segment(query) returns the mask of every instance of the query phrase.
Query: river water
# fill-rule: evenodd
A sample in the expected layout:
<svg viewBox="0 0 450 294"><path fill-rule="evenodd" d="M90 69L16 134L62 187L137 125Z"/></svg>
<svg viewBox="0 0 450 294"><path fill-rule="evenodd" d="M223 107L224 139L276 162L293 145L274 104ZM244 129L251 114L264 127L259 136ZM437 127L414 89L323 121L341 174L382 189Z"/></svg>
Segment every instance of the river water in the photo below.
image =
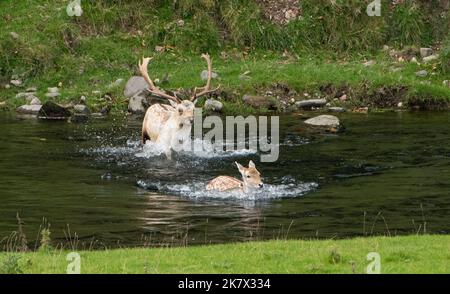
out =
<svg viewBox="0 0 450 294"><path fill-rule="evenodd" d="M0 113L0 238L4 244L13 231L18 229L16 215L19 213L30 247L33 247L43 220L50 224L52 244L75 244L82 248L111 248L123 246L171 246L204 244L280 238L341 238L370 235L395 235L425 233L448 234L450 230L450 114L446 112L392 112L369 115L345 114L339 115L346 128L345 132L334 135L306 133L298 114L280 117L280 157L276 163L260 163L258 153L242 150L230 152L181 155L169 162L149 145L143 149L139 144L140 120L132 118L111 118L107 120L93 120L86 124L74 124L63 122L42 122L32 119L24 119L9 113ZM219 175L239 176L234 160L246 165L251 158L255 162L265 184L264 190L244 197L240 194L215 194L204 191L206 182Z"/></svg>

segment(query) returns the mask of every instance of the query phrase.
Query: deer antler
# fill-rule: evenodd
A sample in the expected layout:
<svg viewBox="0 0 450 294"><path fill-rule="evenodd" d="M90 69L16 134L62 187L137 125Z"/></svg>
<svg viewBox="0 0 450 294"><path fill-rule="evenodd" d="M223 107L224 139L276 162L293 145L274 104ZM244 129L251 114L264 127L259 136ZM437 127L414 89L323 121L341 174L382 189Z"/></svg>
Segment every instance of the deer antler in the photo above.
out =
<svg viewBox="0 0 450 294"><path fill-rule="evenodd" d="M168 99L174 101L178 103L181 103L181 101L178 97L170 95L165 93L155 86L148 74L148 64L151 59L152 61L152 58L143 58L142 61L139 61L139 69L141 74L145 80L148 84L150 93L154 94L154 95Z"/></svg>
<svg viewBox="0 0 450 294"><path fill-rule="evenodd" d="M194 89L194 94L191 98L190 100L193 101L197 98L209 93L213 92L219 89L220 87L220 85L214 89L212 90L210 90L211 81L212 73L212 63L209 54L202 54L201 57L206 60L208 68L208 71L207 82L205 86L200 88L202 91L198 93L197 92L197 88Z"/></svg>

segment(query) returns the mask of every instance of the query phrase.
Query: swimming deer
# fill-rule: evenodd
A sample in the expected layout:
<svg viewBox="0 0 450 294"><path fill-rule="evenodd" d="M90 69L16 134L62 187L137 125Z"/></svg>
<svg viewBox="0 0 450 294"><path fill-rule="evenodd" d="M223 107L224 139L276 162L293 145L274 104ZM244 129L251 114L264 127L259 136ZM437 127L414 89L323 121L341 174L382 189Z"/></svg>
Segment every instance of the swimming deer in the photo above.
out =
<svg viewBox="0 0 450 294"><path fill-rule="evenodd" d="M153 95L168 99L171 105L163 104L154 104L147 109L143 122L142 129L142 141L143 145L148 139L161 145L167 158L171 159L172 150L180 150L185 146L190 143L191 126L194 118L194 108L198 98L209 93L216 91L220 86L211 90L212 65L210 57L207 53L200 56L207 61L208 71L206 86L199 88L194 88L193 94L189 100L181 100L175 95L170 95L159 89L150 78L148 72L148 63L153 58L144 58L139 63L139 69L141 74L149 86L148 91Z"/></svg>
<svg viewBox="0 0 450 294"><path fill-rule="evenodd" d="M242 176L243 181L227 176L220 176L215 178L208 183L205 190L211 190L223 192L223 191L238 190L238 189L244 192L247 192L253 189L263 187L263 182L261 181L260 172L256 168L255 164L250 159L249 163L248 168L243 167L242 165L236 162L235 163L238 169Z"/></svg>

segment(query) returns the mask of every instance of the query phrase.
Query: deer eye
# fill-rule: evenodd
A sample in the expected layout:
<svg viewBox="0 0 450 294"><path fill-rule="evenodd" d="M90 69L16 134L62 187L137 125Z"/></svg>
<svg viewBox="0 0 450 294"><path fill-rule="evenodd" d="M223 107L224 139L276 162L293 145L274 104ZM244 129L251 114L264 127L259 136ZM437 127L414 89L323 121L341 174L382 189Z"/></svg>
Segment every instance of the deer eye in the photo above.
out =
<svg viewBox="0 0 450 294"><path fill-rule="evenodd" d="M179 126L180 129L183 128L183 123L180 123Z"/></svg>
<svg viewBox="0 0 450 294"><path fill-rule="evenodd" d="M179 114L182 115L183 114L183 110L182 109L178 109Z"/></svg>
<svg viewBox="0 0 450 294"><path fill-rule="evenodd" d="M247 178L251 178L251 176L249 175L247 175Z"/></svg>

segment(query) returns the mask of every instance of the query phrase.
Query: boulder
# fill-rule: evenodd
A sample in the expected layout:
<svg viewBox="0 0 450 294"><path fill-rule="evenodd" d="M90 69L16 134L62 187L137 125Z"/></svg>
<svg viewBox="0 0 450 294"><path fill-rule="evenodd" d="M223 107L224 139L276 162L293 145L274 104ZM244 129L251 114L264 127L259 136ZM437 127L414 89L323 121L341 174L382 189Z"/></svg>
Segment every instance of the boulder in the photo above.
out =
<svg viewBox="0 0 450 294"><path fill-rule="evenodd" d="M88 116L90 115L90 111L88 107L86 105L82 104L78 104L73 107L73 109L74 113L80 115L84 115Z"/></svg>
<svg viewBox="0 0 450 294"><path fill-rule="evenodd" d="M250 106L257 108L263 108L272 109L276 108L276 103L272 100L267 97L263 96L251 95L244 95L242 99L243 99L244 103Z"/></svg>
<svg viewBox="0 0 450 294"><path fill-rule="evenodd" d="M20 92L16 94L15 98L19 99L25 97L29 98L28 97L37 94L34 92Z"/></svg>
<svg viewBox="0 0 450 294"><path fill-rule="evenodd" d="M333 127L337 127L340 125L340 121L339 120L336 116L328 115L319 115L321 116L314 117L309 119L305 121L306 124L314 126Z"/></svg>
<svg viewBox="0 0 450 294"><path fill-rule="evenodd" d="M63 120L68 118L71 116L71 112L65 108L51 101L48 101L44 103L39 111L38 116L39 119L56 120Z"/></svg>
<svg viewBox="0 0 450 294"><path fill-rule="evenodd" d="M342 128L342 127L339 120L336 116L328 115L319 115L321 116L314 117L309 119L303 122L307 125L313 130L318 131L323 131L328 132L335 133L339 132Z"/></svg>
<svg viewBox="0 0 450 294"><path fill-rule="evenodd" d="M310 100L305 100L296 102L297 107L304 109L306 109L304 108L310 109L314 107L324 107L327 103L326 99L308 99Z"/></svg>
<svg viewBox="0 0 450 294"><path fill-rule="evenodd" d="M16 109L17 112L21 114L36 115L38 114L42 106L40 105L22 105Z"/></svg>
<svg viewBox="0 0 450 294"><path fill-rule="evenodd" d="M421 78L428 76L428 72L426 70L422 70L417 72L416 71L416 75L419 77L423 77Z"/></svg>
<svg viewBox="0 0 450 294"><path fill-rule="evenodd" d="M439 55L435 54L437 55L431 55L423 58L423 62L426 63L437 60L439 57Z"/></svg>
<svg viewBox="0 0 450 294"><path fill-rule="evenodd" d="M140 76L132 76L128 81L125 86L124 93L125 98L130 98L144 91L148 88L148 85L144 78Z"/></svg>
<svg viewBox="0 0 450 294"><path fill-rule="evenodd" d="M420 54L422 58L423 58L433 55L433 49L431 48L420 48Z"/></svg>
<svg viewBox="0 0 450 294"><path fill-rule="evenodd" d="M54 98L60 96L60 93L58 92L56 93L46 93L45 96L49 98Z"/></svg>
<svg viewBox="0 0 450 294"><path fill-rule="evenodd" d="M47 92L50 93L59 93L59 88L57 87L49 87L48 89L47 87Z"/></svg>
<svg viewBox="0 0 450 294"><path fill-rule="evenodd" d="M10 81L10 84L14 85L14 86L18 87L22 85L22 81L18 79L14 79Z"/></svg>
<svg viewBox="0 0 450 294"><path fill-rule="evenodd" d="M41 101L37 97L33 96L30 102L30 105L42 105ZM30 97L32 96L28 96L28 98Z"/></svg>
<svg viewBox="0 0 450 294"><path fill-rule="evenodd" d="M146 97L138 94L134 96L129 99L128 110L130 113L135 114L141 114L145 113L147 106L148 108L148 103Z"/></svg>
<svg viewBox="0 0 450 294"><path fill-rule="evenodd" d="M209 99L205 101L204 107L206 111L216 112L220 112L222 110L223 106L222 102L219 101L214 99Z"/></svg>

